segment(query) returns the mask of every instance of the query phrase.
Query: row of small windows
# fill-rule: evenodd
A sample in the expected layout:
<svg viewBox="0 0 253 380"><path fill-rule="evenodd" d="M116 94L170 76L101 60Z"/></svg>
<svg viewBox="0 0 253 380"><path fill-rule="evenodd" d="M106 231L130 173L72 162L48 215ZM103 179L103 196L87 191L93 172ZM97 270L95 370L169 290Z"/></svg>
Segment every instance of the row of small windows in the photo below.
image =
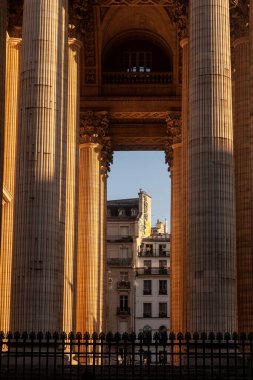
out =
<svg viewBox="0 0 253 380"><path fill-rule="evenodd" d="M144 280L143 283L143 295L152 295L152 280ZM167 284L167 280L159 280L159 287L158 294L161 295L167 295L168 290L166 289L168 288Z"/></svg>
<svg viewBox="0 0 253 380"><path fill-rule="evenodd" d="M143 303L143 317L146 318L156 317L165 318L167 317L167 303L165 302L160 302L159 305L158 312L158 316L157 314L155 315L152 314L152 303Z"/></svg>
<svg viewBox="0 0 253 380"><path fill-rule="evenodd" d="M116 211L118 211L118 216L126 216L126 209L122 208L120 208ZM138 212L139 211L135 208L132 208L130 212L130 215L133 216L137 216ZM109 218L112 214L111 211L112 210L108 208L107 211L107 215Z"/></svg>

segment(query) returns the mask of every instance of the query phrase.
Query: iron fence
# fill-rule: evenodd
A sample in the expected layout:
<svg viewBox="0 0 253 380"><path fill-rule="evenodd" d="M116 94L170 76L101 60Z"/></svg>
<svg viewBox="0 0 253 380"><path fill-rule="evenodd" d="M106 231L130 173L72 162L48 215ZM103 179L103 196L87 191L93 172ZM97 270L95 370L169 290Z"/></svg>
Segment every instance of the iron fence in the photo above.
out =
<svg viewBox="0 0 253 380"><path fill-rule="evenodd" d="M140 334L136 337L135 333L129 334L95 334L91 336L87 333L83 334L47 333L26 333L0 334L0 380L29 379L71 379L164 379L253 379L253 334L217 334L179 334L175 337L175 334L157 333L153 336Z"/></svg>

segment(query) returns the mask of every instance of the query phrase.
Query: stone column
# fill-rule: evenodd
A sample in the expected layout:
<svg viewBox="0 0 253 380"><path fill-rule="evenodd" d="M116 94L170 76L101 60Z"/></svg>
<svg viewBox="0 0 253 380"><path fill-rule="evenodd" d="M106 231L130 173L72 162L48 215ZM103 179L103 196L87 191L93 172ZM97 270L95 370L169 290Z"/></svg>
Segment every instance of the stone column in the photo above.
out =
<svg viewBox="0 0 253 380"><path fill-rule="evenodd" d="M43 0L37 1L25 0L23 12L23 27L20 94L20 105L17 162L17 173L15 195L12 287L11 312L11 330L16 331L48 331L63 330L64 266L65 199L66 181L67 74L67 28L68 0Z"/></svg>
<svg viewBox="0 0 253 380"><path fill-rule="evenodd" d="M78 170L79 166L79 109L80 87L80 52L81 44L76 38L69 38L68 61L68 117L67 140L67 152L66 197L65 248L64 281L64 298L63 321L63 328L67 333L75 330L75 300L76 278L77 239L78 223L78 178L79 174Z"/></svg>
<svg viewBox="0 0 253 380"><path fill-rule="evenodd" d="M6 67L6 49L7 27L7 0L2 0L0 4L0 49L1 53L0 64L0 186L1 196L2 198L3 180L3 167L4 153L3 155L4 147L4 135L5 113L5 89ZM0 230L1 232L2 212L2 202L0 202Z"/></svg>
<svg viewBox="0 0 253 380"><path fill-rule="evenodd" d="M14 198L15 182L16 159L17 137L18 105L19 101L19 82L21 39L11 37L7 39L7 58L6 75L5 110L4 163L4 174L3 181L5 189L10 193L10 202L6 202L3 208L2 213L1 249L0 260L0 330L6 332L10 330L10 306L11 284L12 257L13 229Z"/></svg>
<svg viewBox="0 0 253 380"><path fill-rule="evenodd" d="M91 333L95 331L100 332L103 327L104 316L102 314L104 307L102 296L103 296L103 290L100 284L104 284L104 270L102 267L105 259L101 248L102 244L102 236L101 226L104 222L101 220L102 216L101 205L104 205L104 185L101 178L101 152L103 147L104 137L107 135L109 122L107 112L88 112L82 115L80 134L80 157L79 180L79 198L78 221L78 246L77 269L77 296L76 319L76 330L83 332L87 331Z"/></svg>
<svg viewBox="0 0 253 380"><path fill-rule="evenodd" d="M182 282L183 274L183 262L182 241L183 237L182 232L182 157L181 130L181 119L180 115L173 113L168 113L166 121L167 121L167 141L165 149L166 155L166 161L168 162L171 173L171 235L171 280L170 284L171 288L170 296L171 323L170 330L177 333L181 330L183 314L183 280Z"/></svg>
<svg viewBox="0 0 253 380"><path fill-rule="evenodd" d="M236 304L236 264L235 241L234 169L233 160L233 138L231 84L230 31L229 12L229 0L195 0L190 2L190 26L189 101L189 260L187 264L188 313L187 330L192 331L237 331Z"/></svg>
<svg viewBox="0 0 253 380"><path fill-rule="evenodd" d="M250 138L250 83L249 50L249 36L236 39L233 44L234 61L235 73L234 78L235 82L234 95L234 139L235 161L235 179L236 201L236 239L237 259L238 313L238 328L240 332L249 332L253 330L253 300L252 296L253 282L252 230L251 199L251 185L252 169L250 151L251 153Z"/></svg>
<svg viewBox="0 0 253 380"><path fill-rule="evenodd" d="M181 283L183 293L181 297L182 303L182 315L180 319L182 323L178 327L181 332L186 332L187 318L187 300L186 296L187 292L186 269L187 268L188 248L188 239L189 235L188 230L189 227L188 222L188 190L189 170L188 147L188 114L189 110L188 106L189 98L189 77L188 73L189 69L189 62L188 58L189 54L189 40L187 36L180 41L180 45L182 49L183 60L182 75L182 184L181 196L182 212L182 276L180 280L182 284Z"/></svg>

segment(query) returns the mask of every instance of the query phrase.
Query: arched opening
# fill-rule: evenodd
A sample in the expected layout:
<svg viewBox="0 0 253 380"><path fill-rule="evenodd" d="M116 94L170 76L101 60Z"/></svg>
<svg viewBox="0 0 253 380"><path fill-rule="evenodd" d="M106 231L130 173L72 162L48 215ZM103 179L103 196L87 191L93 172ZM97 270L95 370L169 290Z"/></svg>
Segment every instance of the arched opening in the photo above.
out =
<svg viewBox="0 0 253 380"><path fill-rule="evenodd" d="M109 45L105 47L102 62L102 71L103 85L128 85L133 89L134 85L139 86L139 92L141 86L146 85L159 86L173 84L173 58L169 47L162 41L158 38L151 35L144 35L136 33L117 38L112 41ZM140 90L145 94L147 90L147 86ZM112 91L112 86L109 90ZM133 93L136 94L136 89Z"/></svg>

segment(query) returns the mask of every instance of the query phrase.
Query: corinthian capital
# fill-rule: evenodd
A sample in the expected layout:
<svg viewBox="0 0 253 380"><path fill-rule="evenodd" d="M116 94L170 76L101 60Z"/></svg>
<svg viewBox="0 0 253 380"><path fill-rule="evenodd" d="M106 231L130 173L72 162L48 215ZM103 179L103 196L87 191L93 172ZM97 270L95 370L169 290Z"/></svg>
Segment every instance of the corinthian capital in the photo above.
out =
<svg viewBox="0 0 253 380"><path fill-rule="evenodd" d="M107 175L108 172L110 172L110 165L113 161L113 154L112 143L110 137L106 137L103 139L103 143L100 156L101 174L103 174Z"/></svg>
<svg viewBox="0 0 253 380"><path fill-rule="evenodd" d="M104 111L98 112L89 111L81 113L80 118L80 143L94 143L103 144L104 138L108 135L109 121L109 117L108 112Z"/></svg>
<svg viewBox="0 0 253 380"><path fill-rule="evenodd" d="M181 114L174 112L168 112L166 117L167 129L166 133L165 154L165 161L168 165L169 166L168 170L170 171L173 166L173 145L181 142L181 131L182 123Z"/></svg>

